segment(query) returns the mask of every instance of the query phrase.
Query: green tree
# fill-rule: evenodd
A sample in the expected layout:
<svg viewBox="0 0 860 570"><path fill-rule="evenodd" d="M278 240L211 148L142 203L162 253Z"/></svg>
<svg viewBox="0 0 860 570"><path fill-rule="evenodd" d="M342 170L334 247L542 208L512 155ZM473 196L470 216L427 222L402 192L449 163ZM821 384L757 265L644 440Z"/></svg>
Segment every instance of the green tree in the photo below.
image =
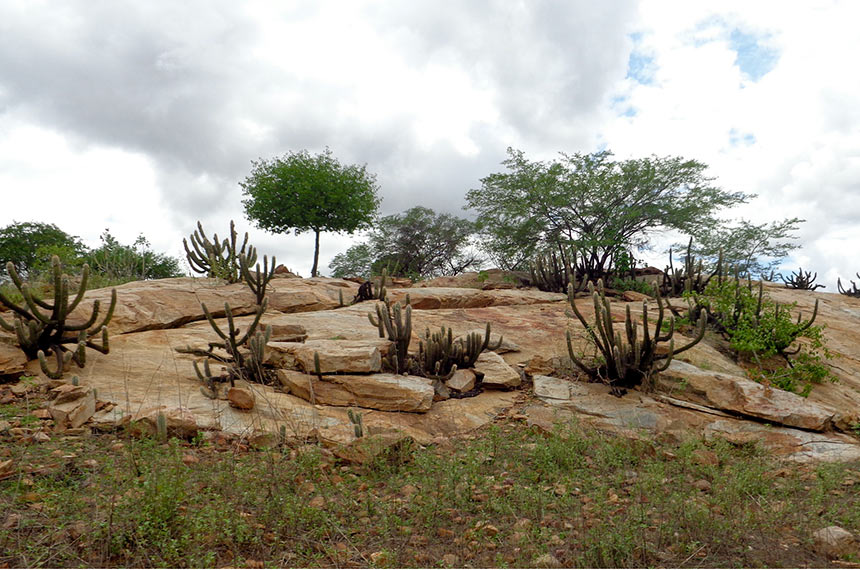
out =
<svg viewBox="0 0 860 570"><path fill-rule="evenodd" d="M78 259L84 255L86 248L77 236L72 236L61 230L56 225L36 222L15 222L0 230L0 276L6 276L5 265L7 261L11 261L20 275L25 278L32 278L31 273L50 267L51 255L58 255L66 266L73 266L77 264Z"/></svg>
<svg viewBox="0 0 860 570"><path fill-rule="evenodd" d="M545 163L529 161L521 150L508 149L509 158L503 162L509 172L492 174L482 180L482 187L467 192L467 205L479 212L478 222L485 248L499 267L507 269L520 268L539 251L559 251L566 246L576 247L581 256L581 269L592 279L605 276L611 269L616 258L626 250L647 246L650 232L671 228L695 235L703 228L715 224L714 214L718 209L744 202L750 197L742 193L729 193L712 185L713 179L705 176L706 164L677 157L656 157L615 161L611 152L606 151L590 154L562 154L560 159Z"/></svg>
<svg viewBox="0 0 860 570"><path fill-rule="evenodd" d="M351 247L343 254L338 254L330 265L333 276L347 276L352 275L369 276L370 272L377 273L385 266L391 275L415 278L425 278L443 275L455 275L480 264L482 260L468 248L470 237L475 233L475 225L470 221L447 214L437 214L431 209L424 207L413 207L406 212L381 218L369 234L367 242Z"/></svg>
<svg viewBox="0 0 860 570"><path fill-rule="evenodd" d="M283 233L293 229L296 235L311 230L315 235L314 259L311 274L318 276L319 236L322 231L351 233L369 227L377 210L379 201L375 176L366 172L366 166L341 165L327 148L324 153L312 157L307 151L289 153L280 158L255 161L251 173L240 185L248 198L243 201L246 216L260 228L277 233Z"/></svg>
<svg viewBox="0 0 860 570"><path fill-rule="evenodd" d="M103 276L113 282L177 277L182 275L178 259L170 256L152 251L150 243L141 233L132 245L121 244L107 229L100 235L101 245L87 253L86 260L94 272Z"/></svg>
<svg viewBox="0 0 860 570"><path fill-rule="evenodd" d="M720 250L723 250L723 260L731 266L737 266L741 273L768 276L790 252L800 247L799 243L791 241L797 239L792 233L798 229L799 224L806 220L798 218L787 218L783 220L757 225L745 220L732 227L718 226L703 229L694 240L692 253L715 262Z"/></svg>
<svg viewBox="0 0 860 570"><path fill-rule="evenodd" d="M374 261L373 253L369 244L365 243L361 243L349 247L346 252L335 255L329 266L331 272L331 276L339 278L348 277L361 277L367 279L371 278L371 267Z"/></svg>

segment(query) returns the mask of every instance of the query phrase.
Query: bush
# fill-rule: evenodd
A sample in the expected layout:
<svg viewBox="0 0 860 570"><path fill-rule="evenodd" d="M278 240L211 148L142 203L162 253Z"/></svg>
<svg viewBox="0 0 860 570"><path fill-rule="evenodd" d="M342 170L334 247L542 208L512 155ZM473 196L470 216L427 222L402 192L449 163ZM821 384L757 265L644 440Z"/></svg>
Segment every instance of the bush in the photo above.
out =
<svg viewBox="0 0 860 570"><path fill-rule="evenodd" d="M757 380L765 380L782 389L807 395L813 384L827 380L836 381L835 377L829 370L824 361L831 356L825 345L822 326L813 326L818 307L817 300L812 317L804 322L799 315L796 321L791 315L796 303L782 306L765 295L760 284L757 295L749 282L746 286L737 279L711 280L702 295L692 294L688 296L695 300L695 309L706 308L711 316L711 324L728 339L731 348L744 357L752 359L758 365L751 375ZM775 356L781 357L787 366L765 365L761 362Z"/></svg>

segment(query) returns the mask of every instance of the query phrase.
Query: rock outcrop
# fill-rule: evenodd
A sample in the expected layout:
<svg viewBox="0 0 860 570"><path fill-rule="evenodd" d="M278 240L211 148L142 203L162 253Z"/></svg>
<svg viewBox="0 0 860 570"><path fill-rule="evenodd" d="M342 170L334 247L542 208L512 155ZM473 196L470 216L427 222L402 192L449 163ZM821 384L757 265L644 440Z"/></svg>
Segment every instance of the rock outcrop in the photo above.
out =
<svg viewBox="0 0 860 570"><path fill-rule="evenodd" d="M579 382L567 356L564 331L571 329L576 350L589 351L586 333L566 312L569 307L563 295L529 289L435 287L420 283L408 288L389 288L390 301L411 300L413 328L410 350L416 353L421 333L449 326L457 337L492 326L493 342L501 335L505 342L494 352L484 352L473 370L459 372L446 386L424 378L383 373L382 361L392 346L367 320L375 301L348 306L359 284L341 279L274 278L270 284L269 307L261 322L274 330L266 353L273 385L243 385L228 399L226 388L213 399L202 393L193 367L194 355L176 352L176 348L205 347L218 339L199 307L204 301L222 328L224 304L229 304L241 329L250 325L254 297L244 284L226 285L216 280L187 278L133 283L117 287L118 305L111 326L111 352L88 354L87 367L66 372L80 377L80 386L62 389L49 410L58 428L86 424L109 427L129 423L141 432L154 433L163 414L171 434L187 438L201 430L219 430L258 440L268 434L302 438L315 437L334 446L348 444L356 438L347 414L348 407L361 408L367 433L405 435L422 444L473 429L504 413L522 415L528 423L550 429L554 423L574 418L595 428L637 438L662 437L682 439L690 434L742 443L755 441L794 461L860 459L860 442L850 430L860 417L860 299L767 286L770 294L781 303L796 302L805 313L820 298L819 320L832 349L838 353L832 364L839 383L816 386L808 399L757 384L709 338L683 354L656 380L656 392L632 391L622 398L612 396L605 385ZM10 380L21 374L42 375L37 362L26 362L6 332L0 339L0 375ZM90 291L78 311L86 315L94 299L107 299L109 290ZM626 302L618 298L611 302L613 320L623 322ZM587 319L593 310L588 298L577 301ZM492 279L513 285L510 275L491 273ZM314 353L319 355L322 379L314 373ZM629 303L634 313L641 310L641 301ZM438 401L445 389L455 398Z"/></svg>

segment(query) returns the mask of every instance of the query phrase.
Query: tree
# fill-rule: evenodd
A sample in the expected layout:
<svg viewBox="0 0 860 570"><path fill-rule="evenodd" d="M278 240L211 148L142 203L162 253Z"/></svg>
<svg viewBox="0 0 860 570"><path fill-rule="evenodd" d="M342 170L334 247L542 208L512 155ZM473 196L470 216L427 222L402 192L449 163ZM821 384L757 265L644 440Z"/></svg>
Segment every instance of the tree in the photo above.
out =
<svg viewBox="0 0 860 570"><path fill-rule="evenodd" d="M388 269L389 274L414 278L425 278L447 274L453 276L479 264L482 260L472 252L467 251L469 240L476 230L473 222L447 214L437 214L431 209L423 207L414 207L403 213L381 218L369 235L367 243L352 246L343 254L337 254L329 267L333 270L332 275L340 277L354 275L368 276L372 272L379 272L384 267Z"/></svg>
<svg viewBox="0 0 860 570"><path fill-rule="evenodd" d="M252 162L252 172L240 185L249 198L243 201L246 216L260 228L277 233L283 233L293 229L296 235L306 231L313 231L315 235L314 259L311 274L318 276L319 236L322 231L351 233L370 226L379 204L375 175L367 173L365 166L342 166L327 148L324 153L312 157L307 151L289 153L280 158Z"/></svg>
<svg viewBox="0 0 860 570"><path fill-rule="evenodd" d="M53 224L33 222L14 222L0 231L0 275L5 275L5 262L11 261L20 275L25 278L32 277L31 272L37 272L41 269L50 268L51 255L58 255L63 263L72 267L78 258L84 255L86 248L78 237L69 235Z"/></svg>
<svg viewBox="0 0 860 570"><path fill-rule="evenodd" d="M128 281L133 280L158 279L182 276L179 260L170 256L152 251L150 243L141 233L132 245L123 245L106 229L100 237L101 246L88 252L86 256L86 261L95 272L112 280Z"/></svg>
<svg viewBox="0 0 860 570"><path fill-rule="evenodd" d="M606 276L616 259L627 250L648 245L649 233L660 229L672 228L694 235L703 228L715 223L714 213L719 209L744 202L750 197L742 193L730 193L711 185L712 179L705 176L706 164L677 157L633 159L614 162L611 152L605 151L591 154L561 154L561 158L547 163L528 161L521 150L508 149L509 158L503 162L510 172L493 174L481 180L483 187L467 192L467 206L478 210L478 227L482 234L484 247L499 266L506 269L519 269L537 253L575 247L580 253L581 268L591 280Z"/></svg>
<svg viewBox="0 0 860 570"><path fill-rule="evenodd" d="M707 228L700 232L693 244L692 253L710 260L714 262L722 249L724 262L731 266L736 266L741 273L768 276L792 250L799 248L800 244L789 241L797 238L792 234L804 220L796 217L758 225L742 219L735 227L716 226ZM767 258L763 262L760 258Z"/></svg>

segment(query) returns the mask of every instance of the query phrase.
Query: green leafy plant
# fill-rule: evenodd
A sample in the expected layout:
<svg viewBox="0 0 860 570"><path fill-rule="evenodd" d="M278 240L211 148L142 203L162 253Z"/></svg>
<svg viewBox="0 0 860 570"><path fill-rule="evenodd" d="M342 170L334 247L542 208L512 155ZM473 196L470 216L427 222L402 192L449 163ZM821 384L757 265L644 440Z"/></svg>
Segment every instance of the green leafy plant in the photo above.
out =
<svg viewBox="0 0 860 570"><path fill-rule="evenodd" d="M832 356L825 344L822 327L813 325L818 312L819 300L815 302L813 312L809 319L804 320L800 313L795 320L790 314L797 304L781 305L765 295L761 282L756 292L751 282L743 283L739 278L712 281L701 295L693 294L689 296L691 311L707 309L711 316L711 325L727 339L731 348L742 356L753 360L757 365L752 374L755 379L764 380L780 388L806 395L813 384L836 379L824 362ZM774 355L780 357L786 366L765 366L761 363Z"/></svg>
<svg viewBox="0 0 860 570"><path fill-rule="evenodd" d="M508 171L489 175L481 180L482 187L467 192L467 206L478 213L477 221L484 248L497 266L503 269L528 268L528 262L538 252L561 247L576 247L585 263L584 274L590 282L607 276L621 253L639 245L645 245L656 227L673 228L691 234L716 223L715 214L719 209L744 202L749 196L723 191L705 173L707 166L699 162L676 157L615 160L611 152L562 154L556 160L544 162L531 161L520 151L508 148L508 158L502 163Z"/></svg>
<svg viewBox="0 0 860 570"><path fill-rule="evenodd" d="M635 291L655 298L657 294L657 287L645 281L629 278L613 278L611 282L613 289L620 291Z"/></svg>

